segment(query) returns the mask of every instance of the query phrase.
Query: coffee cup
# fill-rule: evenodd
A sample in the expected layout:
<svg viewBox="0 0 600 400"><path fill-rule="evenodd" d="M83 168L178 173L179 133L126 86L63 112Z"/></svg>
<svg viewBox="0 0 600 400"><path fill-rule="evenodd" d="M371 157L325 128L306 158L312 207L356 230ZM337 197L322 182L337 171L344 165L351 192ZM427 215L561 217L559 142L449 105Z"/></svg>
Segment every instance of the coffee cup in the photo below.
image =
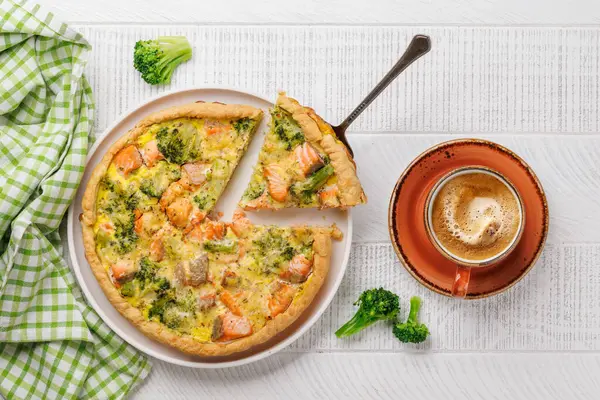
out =
<svg viewBox="0 0 600 400"><path fill-rule="evenodd" d="M452 289L452 296L464 298L467 293L472 269L491 266L506 258L516 247L523 233L525 218L525 212L522 199L515 187L506 177L497 171L481 166L466 166L451 171L439 179L432 188L427 197L424 212L426 230L430 241L442 255L456 264L456 273Z"/></svg>

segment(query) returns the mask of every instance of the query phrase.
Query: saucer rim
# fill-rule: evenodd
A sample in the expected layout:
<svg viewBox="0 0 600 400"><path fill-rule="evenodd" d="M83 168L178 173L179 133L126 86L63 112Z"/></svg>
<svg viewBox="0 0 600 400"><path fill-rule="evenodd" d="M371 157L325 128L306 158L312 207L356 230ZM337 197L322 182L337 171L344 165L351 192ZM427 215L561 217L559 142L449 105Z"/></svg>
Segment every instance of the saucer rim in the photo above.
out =
<svg viewBox="0 0 600 400"><path fill-rule="evenodd" d="M405 256L401 247L396 228L396 215L395 210L400 190L405 180L410 174L415 166L432 153L461 144L471 144L482 145L503 152L520 164L532 179L543 207L543 231L534 255L529 265L522 269L518 275L504 286L492 291L477 293L468 293L463 299L472 300L490 297L501 293L511 288L523 279L536 264L544 249L547 239L549 227L549 210L546 195L540 180L530 166L519 156L509 149L497 143L488 140L476 138L461 138L442 142L430 147L415 157L402 173L398 179L392 192L388 208L388 229L394 250L404 268L421 284L427 288L439 294L449 297L453 297L450 290L444 289L427 280L416 271L418 271Z"/></svg>

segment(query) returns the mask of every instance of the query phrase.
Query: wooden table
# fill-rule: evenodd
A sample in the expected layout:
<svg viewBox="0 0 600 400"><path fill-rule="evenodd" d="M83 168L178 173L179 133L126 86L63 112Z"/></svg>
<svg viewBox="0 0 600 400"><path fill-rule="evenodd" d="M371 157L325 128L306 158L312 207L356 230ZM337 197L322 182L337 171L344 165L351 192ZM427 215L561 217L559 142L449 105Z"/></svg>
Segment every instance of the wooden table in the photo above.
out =
<svg viewBox="0 0 600 400"><path fill-rule="evenodd" d="M352 127L350 138L370 204L355 211L354 245L346 277L332 305L317 324L289 349L255 364L227 370L197 370L178 367L154 360L154 372L133 398L338 398L501 399L598 398L600 391L600 142L600 3L593 0L562 2L504 0L451 2L440 0L391 0L364 2L356 0L304 1L296 6L278 0L217 2L146 0L60 0L41 0L85 36L94 47L87 71L97 105L96 130L99 134L123 112L163 90L214 84L243 88L272 97L280 88L315 108L329 121L340 121L395 61L415 32L431 35L434 49L399 78ZM390 245L387 229L388 198L399 174L416 155L437 142L467 136L491 139L511 148L528 161L538 174L547 192L551 215L550 237L542 257L529 276L508 292L486 300L467 302L446 298L426 291L403 270ZM351 340L336 340L332 332L353 313L352 303L361 291L381 284L401 294L405 305L412 294L424 298L423 318L433 333L425 346L407 347L397 342L385 326L375 326ZM161 34L185 34L194 46L194 59L178 69L170 88L153 88L143 83L132 67L132 47L136 40Z"/></svg>

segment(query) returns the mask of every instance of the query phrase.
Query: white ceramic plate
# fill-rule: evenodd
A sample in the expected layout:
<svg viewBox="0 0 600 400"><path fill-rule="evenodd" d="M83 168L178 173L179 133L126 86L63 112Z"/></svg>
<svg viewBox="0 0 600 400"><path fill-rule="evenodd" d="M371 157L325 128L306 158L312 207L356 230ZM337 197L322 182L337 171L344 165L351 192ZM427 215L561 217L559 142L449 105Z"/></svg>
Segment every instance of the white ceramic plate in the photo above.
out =
<svg viewBox="0 0 600 400"><path fill-rule="evenodd" d="M270 117L268 111L273 104L265 98L245 92L226 88L195 88L162 95L125 114L99 138L90 151L84 176L68 215L68 244L74 272L88 301L106 323L122 338L140 350L156 358L179 365L201 368L217 368L243 365L271 355L294 342L316 322L330 303L341 282L348 262L352 232L352 219L349 211L345 212L333 210L285 210L278 212L249 213L250 220L258 224L271 224L288 225L302 223L325 226L335 222L344 234L342 242L334 242L330 271L320 291L310 306L294 324L267 342L247 351L224 357L202 357L189 355L147 338L116 310L107 299L95 278L85 258L80 224L78 218L82 211L81 204L84 191L93 170L112 143L124 134L147 114L172 106L201 100L246 104L261 108L265 111L265 116L246 154L242 159L221 199L215 209L224 212L223 220L230 220L233 211L251 177L252 169L257 160Z"/></svg>

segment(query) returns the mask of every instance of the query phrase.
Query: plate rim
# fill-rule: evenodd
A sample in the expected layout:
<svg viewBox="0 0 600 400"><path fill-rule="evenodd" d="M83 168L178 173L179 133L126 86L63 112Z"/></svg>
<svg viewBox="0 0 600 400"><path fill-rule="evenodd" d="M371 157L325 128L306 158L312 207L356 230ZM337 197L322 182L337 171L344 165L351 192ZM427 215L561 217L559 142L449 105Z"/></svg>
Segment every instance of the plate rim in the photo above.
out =
<svg viewBox="0 0 600 400"><path fill-rule="evenodd" d="M199 361L188 361L176 359L139 344L126 333L106 315L86 285L82 284L84 280L75 250L74 236L75 212L75 199L77 192L82 188L81 181L72 202L68 209L67 220L67 242L71 269L75 275L79 287L87 302L116 335L139 351L152 357L168 363L192 368L211 369L227 368L245 365L261 360L278 352L295 342L309 330L322 316L329 307L338 291L346 272L352 247L353 225L353 219L351 209L346 209L347 229L347 238L348 242L341 261L341 268L330 292L326 295L322 306L316 312L314 316L309 319L292 334L273 346L253 355L237 360L210 363ZM110 125L99 135L87 154L85 164L86 170L92 157L111 132L126 118L152 103L162 98L187 92L202 90L219 90L239 93L252 96L271 104L274 104L262 95L242 88L237 88L225 85L201 85L188 88L169 90L156 95L128 109L115 118L114 122Z"/></svg>

